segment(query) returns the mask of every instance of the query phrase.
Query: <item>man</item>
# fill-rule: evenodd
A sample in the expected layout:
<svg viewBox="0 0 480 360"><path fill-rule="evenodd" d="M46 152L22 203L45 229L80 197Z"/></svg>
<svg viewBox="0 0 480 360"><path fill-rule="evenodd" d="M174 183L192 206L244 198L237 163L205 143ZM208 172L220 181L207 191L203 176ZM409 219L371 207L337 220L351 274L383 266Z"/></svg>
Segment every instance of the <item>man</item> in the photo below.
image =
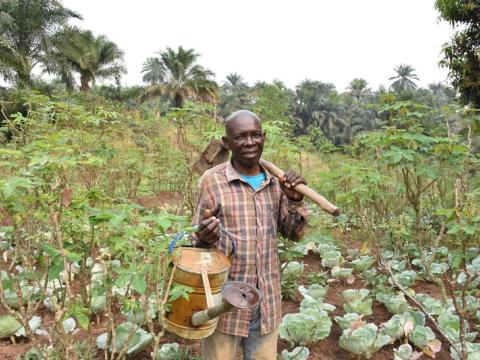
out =
<svg viewBox="0 0 480 360"><path fill-rule="evenodd" d="M241 109L229 116L225 121L225 135L222 139L223 143L231 152L231 160L206 171L200 179L197 195L197 204L194 217L194 224L199 224L199 228L194 237L195 246L211 247L215 246L228 255L232 254L232 262L229 274L229 280L242 281L256 287L262 295L260 306L255 310L233 310L220 317L215 333L202 342L203 359L208 360L224 360L235 359L238 348L242 347L244 359L267 360L276 360L278 330L282 317L280 279L278 251L277 230L294 241L300 238L308 218L302 195L293 190L294 186L301 183L306 184L305 179L292 171L287 171L283 179L276 179L259 164L263 149L266 134L262 130L260 119L254 113ZM224 231L220 231L221 225Z"/></svg>

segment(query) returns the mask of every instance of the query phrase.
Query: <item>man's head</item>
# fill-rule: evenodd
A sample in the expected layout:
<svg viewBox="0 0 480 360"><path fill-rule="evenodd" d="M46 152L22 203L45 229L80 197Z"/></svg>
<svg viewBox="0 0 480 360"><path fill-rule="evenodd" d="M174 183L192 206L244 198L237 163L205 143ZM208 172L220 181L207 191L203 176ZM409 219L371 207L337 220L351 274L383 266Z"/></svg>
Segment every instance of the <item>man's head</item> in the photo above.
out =
<svg viewBox="0 0 480 360"><path fill-rule="evenodd" d="M265 138L265 134L262 129L260 118L255 114L246 110L240 110L233 113L225 119L225 135L222 139L223 143L232 152L232 159L242 167L247 168L251 168L258 165L258 161L262 155Z"/></svg>

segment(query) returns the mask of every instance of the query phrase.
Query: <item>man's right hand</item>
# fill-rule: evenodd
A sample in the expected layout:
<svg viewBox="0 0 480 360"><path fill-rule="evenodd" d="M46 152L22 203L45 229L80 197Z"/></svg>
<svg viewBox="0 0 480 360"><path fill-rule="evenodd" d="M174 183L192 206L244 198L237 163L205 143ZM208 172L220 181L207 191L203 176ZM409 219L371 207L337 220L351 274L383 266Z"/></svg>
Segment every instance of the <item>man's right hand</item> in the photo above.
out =
<svg viewBox="0 0 480 360"><path fill-rule="evenodd" d="M220 221L216 217L220 209L220 204L214 209L206 209L203 215L203 219L199 225L199 227L195 234L200 243L197 245L200 247L214 247L215 242L219 240L220 236Z"/></svg>

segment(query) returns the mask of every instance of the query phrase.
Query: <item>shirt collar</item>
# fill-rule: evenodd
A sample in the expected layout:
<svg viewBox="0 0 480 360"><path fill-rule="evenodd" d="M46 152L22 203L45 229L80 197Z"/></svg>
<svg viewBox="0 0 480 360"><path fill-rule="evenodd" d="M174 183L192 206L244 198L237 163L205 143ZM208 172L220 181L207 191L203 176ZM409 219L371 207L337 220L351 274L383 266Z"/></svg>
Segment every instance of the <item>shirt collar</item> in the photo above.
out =
<svg viewBox="0 0 480 360"><path fill-rule="evenodd" d="M229 160L227 164L226 173L226 178L228 182L230 182L234 180L239 180L243 181L240 176L240 175L235 169L232 164L232 160ZM271 183L270 182L272 178L272 176L259 162L259 165L261 169L264 173L266 178L265 180L265 184Z"/></svg>

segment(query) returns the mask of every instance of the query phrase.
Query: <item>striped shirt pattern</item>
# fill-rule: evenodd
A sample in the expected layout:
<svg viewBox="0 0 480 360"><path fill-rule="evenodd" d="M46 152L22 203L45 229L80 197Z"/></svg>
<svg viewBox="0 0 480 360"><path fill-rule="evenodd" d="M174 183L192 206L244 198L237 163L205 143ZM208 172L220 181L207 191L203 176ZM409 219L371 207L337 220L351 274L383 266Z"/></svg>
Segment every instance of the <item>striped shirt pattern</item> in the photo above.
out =
<svg viewBox="0 0 480 360"><path fill-rule="evenodd" d="M260 304L262 334L270 333L280 325L282 316L281 304L280 267L278 256L277 231L294 241L301 237L308 215L303 202L289 201L282 191L279 181L264 169L266 179L256 191L242 179L229 161L206 171L199 180L193 224L200 224L205 208L214 209L220 204L220 210L217 216L225 231L220 232L220 240L216 243L217 247L228 256L233 253L231 267L229 273L229 280L245 282L258 288L262 296ZM252 310L234 310L221 315L216 329L222 333L247 337Z"/></svg>

